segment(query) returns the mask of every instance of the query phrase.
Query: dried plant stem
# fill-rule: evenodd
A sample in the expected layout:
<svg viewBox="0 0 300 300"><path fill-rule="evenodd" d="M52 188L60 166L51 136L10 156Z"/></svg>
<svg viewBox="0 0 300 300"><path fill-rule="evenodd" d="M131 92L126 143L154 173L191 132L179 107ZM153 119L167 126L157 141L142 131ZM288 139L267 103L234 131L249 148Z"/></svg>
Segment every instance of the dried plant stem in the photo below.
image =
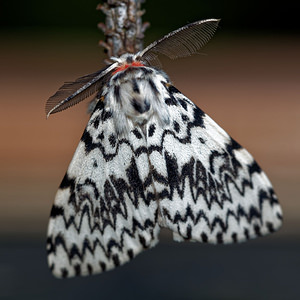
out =
<svg viewBox="0 0 300 300"><path fill-rule="evenodd" d="M125 53L135 53L143 49L143 43L144 33L149 24L150 23L143 23L141 18L144 13L141 9L141 5L145 0L103 0L103 4L98 4L97 9L101 10L106 16L105 24L100 22L98 26L103 32L105 36L105 42L100 40L100 45L104 47L108 57L114 56L117 57Z"/></svg>

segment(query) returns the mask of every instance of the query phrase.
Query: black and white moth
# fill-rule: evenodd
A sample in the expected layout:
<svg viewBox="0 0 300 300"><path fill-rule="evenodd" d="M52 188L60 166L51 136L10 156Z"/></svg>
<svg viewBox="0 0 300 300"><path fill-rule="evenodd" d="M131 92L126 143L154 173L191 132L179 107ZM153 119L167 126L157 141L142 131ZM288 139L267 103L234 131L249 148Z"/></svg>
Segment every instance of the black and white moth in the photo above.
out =
<svg viewBox="0 0 300 300"><path fill-rule="evenodd" d="M154 246L158 241L158 235L161 227L169 228L173 232L174 240L179 241L189 240L215 244L240 242L275 231L281 226L282 212L270 181L249 153L234 140L207 115L172 85L167 75L161 70L153 66L157 64L157 55L162 54L172 58L188 56L195 53L210 39L217 28L219 20L209 19L187 25L167 35L136 54L125 54L118 58L110 58L114 62L104 69L65 84L47 101L46 110L47 116L65 109L97 92L96 105L65 176L56 195L49 222L47 243L48 263L54 275L60 277L95 274L112 269L130 260L143 250Z"/></svg>

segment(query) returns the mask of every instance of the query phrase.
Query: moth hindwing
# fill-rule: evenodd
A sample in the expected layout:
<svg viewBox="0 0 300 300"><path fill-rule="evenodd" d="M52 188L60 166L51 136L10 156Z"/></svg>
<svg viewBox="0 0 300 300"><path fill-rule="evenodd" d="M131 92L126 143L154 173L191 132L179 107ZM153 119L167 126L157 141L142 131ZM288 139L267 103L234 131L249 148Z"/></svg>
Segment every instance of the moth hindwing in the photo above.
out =
<svg viewBox="0 0 300 300"><path fill-rule="evenodd" d="M194 23L170 34L136 54L126 54L118 58L112 58L113 64L104 69L76 80L73 86L64 85L48 104L48 114L64 109L81 100L85 95L97 90L94 110L56 195L49 222L47 243L48 263L54 275L58 277L68 277L100 273L124 264L145 249L152 247L157 243L160 227L166 227L172 231L174 239L178 241L188 240L206 243L237 243L278 230L282 221L282 212L270 181L251 155L190 100L174 87L165 72L149 65L152 56L158 53L169 54L163 50L172 44L177 45L186 34L189 46L188 55L193 53L204 43L190 41L199 37L192 34L192 28L200 34L203 29L206 42L219 21L212 19Z"/></svg>

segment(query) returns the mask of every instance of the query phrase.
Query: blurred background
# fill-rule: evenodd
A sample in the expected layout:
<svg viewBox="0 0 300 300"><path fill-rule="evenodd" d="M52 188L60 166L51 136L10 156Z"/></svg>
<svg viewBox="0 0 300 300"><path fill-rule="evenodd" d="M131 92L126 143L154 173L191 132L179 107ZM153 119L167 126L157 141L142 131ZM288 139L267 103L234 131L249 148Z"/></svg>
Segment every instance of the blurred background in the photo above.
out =
<svg viewBox="0 0 300 300"><path fill-rule="evenodd" d="M164 69L171 78L175 86L191 99L239 142L250 151L269 176L279 197L284 213L284 226L277 234L240 245L228 246L213 246L190 243L173 243L167 231L163 232L160 245L144 253L122 268L95 277L66 280L55 280L47 269L45 243L48 218L56 191L72 157L89 117L86 113L87 101L45 120L44 103L63 83L103 68L104 50L98 46L98 40L105 38L97 28L97 22L104 22L104 15L95 9L100 0L54 0L45 2L36 0L0 2L0 121L1 127L0 164L0 299L79 299L86 297L101 299L294 299L300 299L299 283L300 251L299 185L300 181L300 26L297 2L288 0L283 2L266 1L168 0L147 0L143 6L146 10L143 20L152 23L145 37L145 45L178 27L194 21L207 18L221 18L220 27L212 40L202 51L202 55L175 61L163 60Z"/></svg>

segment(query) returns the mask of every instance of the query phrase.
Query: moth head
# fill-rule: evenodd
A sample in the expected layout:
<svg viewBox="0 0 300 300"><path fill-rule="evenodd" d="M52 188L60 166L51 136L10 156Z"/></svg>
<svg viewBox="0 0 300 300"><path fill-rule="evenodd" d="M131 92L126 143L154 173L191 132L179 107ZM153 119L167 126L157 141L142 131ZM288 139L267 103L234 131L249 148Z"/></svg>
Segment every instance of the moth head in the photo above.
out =
<svg viewBox="0 0 300 300"><path fill-rule="evenodd" d="M119 72L124 71L129 68L134 67L142 67L146 65L140 60L137 60L136 55L127 53L124 54L118 58L114 57L111 58L112 61L115 62L116 66L114 70L112 72L113 75Z"/></svg>
<svg viewBox="0 0 300 300"><path fill-rule="evenodd" d="M162 38L152 43L143 50L135 54L124 54L118 58L112 57L111 59L113 63L109 66L97 72L79 78L73 82L66 82L53 96L49 98L46 104L46 111L47 117L51 114L64 110L80 102L89 96L98 92L102 88L105 83L107 78L130 67L138 67L147 66L162 67L157 56L163 55L173 59L189 56L195 53L206 44L213 35L218 26L219 19L206 19L208 20L198 21L184 26L168 34Z"/></svg>

